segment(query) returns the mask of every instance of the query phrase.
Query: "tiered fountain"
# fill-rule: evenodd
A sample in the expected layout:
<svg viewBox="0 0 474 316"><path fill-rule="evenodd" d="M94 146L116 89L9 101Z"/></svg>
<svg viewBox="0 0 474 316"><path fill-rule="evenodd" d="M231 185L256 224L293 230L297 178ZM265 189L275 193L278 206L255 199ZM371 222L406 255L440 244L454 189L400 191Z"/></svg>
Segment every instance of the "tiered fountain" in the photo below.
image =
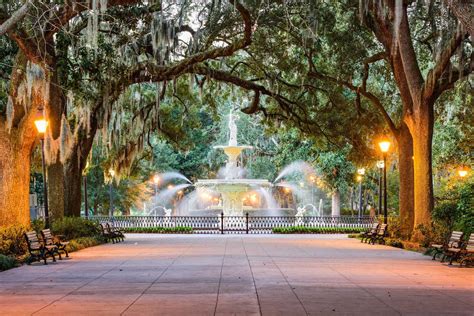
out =
<svg viewBox="0 0 474 316"><path fill-rule="evenodd" d="M273 186L268 180L262 179L246 179L242 178L242 172L243 168L238 166L238 158L244 149L252 149L252 146L238 145L237 138L237 126L235 121L239 118L231 112L229 115L229 145L217 146L213 147L217 149L222 149L228 158L224 172L225 176L224 179L199 179L195 184L198 193L215 192L220 194L222 203L222 210L225 216L242 216L244 212L244 206L243 202L245 197L248 192L255 190L262 192L263 197L271 197L271 193L267 191ZM273 203L270 201L266 201L267 206Z"/></svg>

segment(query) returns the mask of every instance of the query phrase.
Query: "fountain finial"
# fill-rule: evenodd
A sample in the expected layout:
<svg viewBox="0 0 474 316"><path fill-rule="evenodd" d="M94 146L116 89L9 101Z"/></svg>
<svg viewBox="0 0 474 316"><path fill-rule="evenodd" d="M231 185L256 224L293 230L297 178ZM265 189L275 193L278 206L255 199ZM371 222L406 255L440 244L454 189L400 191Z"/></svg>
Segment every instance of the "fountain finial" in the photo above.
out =
<svg viewBox="0 0 474 316"><path fill-rule="evenodd" d="M233 113L233 109L231 109L229 116L229 121L228 125L230 134L229 137L229 146L237 146L237 129L236 120L238 120L238 116L234 115Z"/></svg>

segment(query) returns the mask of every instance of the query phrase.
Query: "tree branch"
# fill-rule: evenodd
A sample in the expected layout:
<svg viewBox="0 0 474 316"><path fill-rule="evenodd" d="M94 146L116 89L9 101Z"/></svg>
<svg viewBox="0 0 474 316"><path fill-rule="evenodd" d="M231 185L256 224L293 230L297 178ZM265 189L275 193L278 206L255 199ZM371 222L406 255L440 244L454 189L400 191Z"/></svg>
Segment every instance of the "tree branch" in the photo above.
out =
<svg viewBox="0 0 474 316"><path fill-rule="evenodd" d="M409 90L413 100L417 100L419 95L422 90L424 82L416 57L411 36L407 13L407 7L404 2L402 13L401 11L402 16L399 28L397 41L399 46L398 52L400 55L408 85Z"/></svg>
<svg viewBox="0 0 474 316"><path fill-rule="evenodd" d="M474 16L472 2L471 0L444 0L444 3L448 6L467 32L470 34L470 38L474 40Z"/></svg>
<svg viewBox="0 0 474 316"><path fill-rule="evenodd" d="M0 36L5 34L6 33L10 30L25 17L28 12L30 8L32 3L31 0L27 0L23 5L21 8L16 11L4 22L0 25Z"/></svg>
<svg viewBox="0 0 474 316"><path fill-rule="evenodd" d="M313 67L308 74L309 77L311 77L331 82L336 84L347 88L354 92L362 95L366 98L379 110L383 117L393 134L397 134L398 130L387 111L385 109L378 97L362 88L355 86L349 82L342 80L323 74L319 72Z"/></svg>
<svg viewBox="0 0 474 316"><path fill-rule="evenodd" d="M452 56L456 51L465 36L465 34L458 28L439 56L435 64L434 68L429 71L425 85L424 90L425 97L429 97L433 95L437 86L437 82L440 78L449 64Z"/></svg>

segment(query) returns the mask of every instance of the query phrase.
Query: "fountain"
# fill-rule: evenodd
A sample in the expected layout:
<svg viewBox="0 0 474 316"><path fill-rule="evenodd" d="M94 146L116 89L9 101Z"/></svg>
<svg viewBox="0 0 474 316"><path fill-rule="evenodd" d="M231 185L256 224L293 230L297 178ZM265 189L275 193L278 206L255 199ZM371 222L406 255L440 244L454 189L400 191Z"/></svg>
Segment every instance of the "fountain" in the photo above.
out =
<svg viewBox="0 0 474 316"><path fill-rule="evenodd" d="M273 216L292 215L296 214L297 218L310 215L323 215L323 204L321 199L318 209L314 204L315 191L314 182L315 172L311 165L303 161L294 161L283 169L273 183L265 179L251 179L245 178L246 169L239 162L239 158L244 150L252 150L252 146L238 144L238 130L236 122L240 118L231 111L228 118L229 141L227 145L213 146L214 149L223 150L227 157L226 165L220 169L218 179L199 179L194 184L180 173L172 171L157 175L163 189L158 194L156 182L154 202L169 206L173 211L165 210L166 216L185 216L189 215L210 216L222 213L226 216L243 216L247 212L255 216ZM279 200L293 201L280 206L272 194L279 192L278 196ZM180 184L175 182L186 182ZM190 190L193 186L195 190Z"/></svg>
<svg viewBox="0 0 474 316"><path fill-rule="evenodd" d="M240 216L244 215L244 200L249 191L255 191L268 190L273 186L268 180L262 179L245 179L241 178L241 169L238 165L238 159L243 150L253 148L252 146L238 145L237 138L237 129L236 120L239 118L231 111L229 115L229 140L228 145L218 146L213 147L216 149L222 149L228 158L225 168L224 175L224 179L200 179L194 184L199 194L205 195L210 191L220 194L222 203L222 210L225 216ZM268 206L272 207L275 203L272 201L266 201ZM272 194L261 194L266 199Z"/></svg>

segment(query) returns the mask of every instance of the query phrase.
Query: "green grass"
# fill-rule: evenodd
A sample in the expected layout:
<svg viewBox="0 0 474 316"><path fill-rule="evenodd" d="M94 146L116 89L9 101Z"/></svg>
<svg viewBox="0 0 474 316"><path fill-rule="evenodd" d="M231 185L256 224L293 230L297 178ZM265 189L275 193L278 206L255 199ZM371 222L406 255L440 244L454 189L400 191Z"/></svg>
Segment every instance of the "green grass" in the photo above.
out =
<svg viewBox="0 0 474 316"><path fill-rule="evenodd" d="M129 233L159 233L163 234L172 233L179 233L188 234L193 232L193 228L192 227L182 226L178 226L176 227L145 227L141 228L137 227L129 228L123 228L124 232Z"/></svg>
<svg viewBox="0 0 474 316"><path fill-rule="evenodd" d="M364 229L359 228L347 227L313 227L295 226L290 227L281 227L273 228L273 233L282 234L338 234L342 233L343 234L359 233Z"/></svg>

